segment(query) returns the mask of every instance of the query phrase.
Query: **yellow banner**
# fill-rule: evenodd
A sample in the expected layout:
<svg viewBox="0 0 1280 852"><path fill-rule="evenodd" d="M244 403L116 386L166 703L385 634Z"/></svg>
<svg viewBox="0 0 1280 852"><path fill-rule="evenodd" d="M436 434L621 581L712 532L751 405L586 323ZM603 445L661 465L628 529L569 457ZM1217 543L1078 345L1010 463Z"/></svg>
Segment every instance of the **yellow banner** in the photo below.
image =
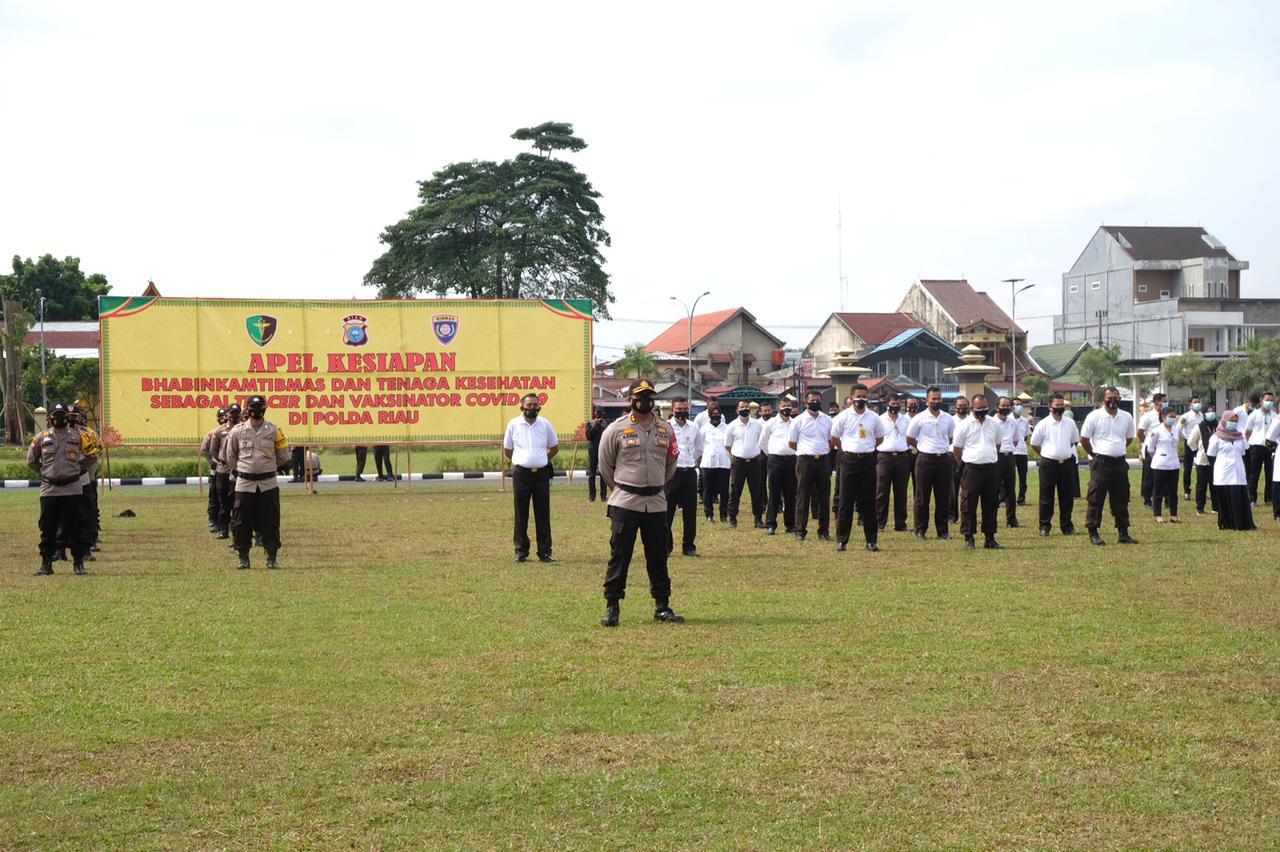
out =
<svg viewBox="0 0 1280 852"><path fill-rule="evenodd" d="M267 418L282 428L290 443L322 445L498 441L524 395L535 392L543 402L543 413L566 440L590 417L591 302L515 300L299 301L222 300L110 296L99 298L104 436L114 446L196 446L216 423L216 410L261 394L268 402Z"/></svg>

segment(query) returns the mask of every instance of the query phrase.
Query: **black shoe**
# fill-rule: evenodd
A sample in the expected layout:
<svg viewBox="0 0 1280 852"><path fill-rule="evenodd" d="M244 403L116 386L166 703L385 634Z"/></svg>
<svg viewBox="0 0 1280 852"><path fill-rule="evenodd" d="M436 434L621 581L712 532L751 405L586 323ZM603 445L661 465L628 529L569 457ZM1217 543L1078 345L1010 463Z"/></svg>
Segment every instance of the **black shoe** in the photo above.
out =
<svg viewBox="0 0 1280 852"><path fill-rule="evenodd" d="M695 558L699 556L695 546L690 545L682 548L682 552L683 556Z"/></svg>
<svg viewBox="0 0 1280 852"><path fill-rule="evenodd" d="M806 532L796 532L795 537L797 542L804 542L806 538Z"/></svg>
<svg viewBox="0 0 1280 852"><path fill-rule="evenodd" d="M1118 538L1118 543L1123 544L1129 544L1134 545L1139 544L1138 540L1129 535L1127 531L1123 531Z"/></svg>
<svg viewBox="0 0 1280 852"><path fill-rule="evenodd" d="M730 518L729 523L730 527L736 529L738 525L736 518Z"/></svg>
<svg viewBox="0 0 1280 852"><path fill-rule="evenodd" d="M354 477L354 481L359 482L363 482L368 481L361 475L357 475Z"/></svg>
<svg viewBox="0 0 1280 852"><path fill-rule="evenodd" d="M1024 497L1020 497L1017 501L1017 505L1020 506L1025 506L1026 504L1025 499Z"/></svg>
<svg viewBox="0 0 1280 852"><path fill-rule="evenodd" d="M817 538L821 541L828 542L832 541L832 536L828 533L819 533Z"/></svg>
<svg viewBox="0 0 1280 852"><path fill-rule="evenodd" d="M594 503L598 499L594 496L589 496L589 502Z"/></svg>
<svg viewBox="0 0 1280 852"><path fill-rule="evenodd" d="M516 563L523 563L528 561L528 553L516 553L514 559Z"/></svg>
<svg viewBox="0 0 1280 852"><path fill-rule="evenodd" d="M878 544L875 542L868 542L866 545L866 550L870 552L879 552Z"/></svg>
<svg viewBox="0 0 1280 852"><path fill-rule="evenodd" d="M655 610L654 617L655 622L675 623L674 624L684 623L684 618L676 613L668 606L659 608Z"/></svg>
<svg viewBox="0 0 1280 852"><path fill-rule="evenodd" d="M984 549L1003 549L1002 545L1001 545L993 538L985 541L984 545Z"/></svg>
<svg viewBox="0 0 1280 852"><path fill-rule="evenodd" d="M1144 507L1151 508L1153 507L1153 502L1149 499L1145 499L1144 502Z"/></svg>
<svg viewBox="0 0 1280 852"><path fill-rule="evenodd" d="M756 520L754 523L754 528L760 529L766 528L766 525L761 520Z"/></svg>
<svg viewBox="0 0 1280 852"><path fill-rule="evenodd" d="M1074 527L1066 527L1061 530L1061 534L1065 536L1074 536L1078 533Z"/></svg>
<svg viewBox="0 0 1280 852"><path fill-rule="evenodd" d="M923 532L916 531L915 536L916 540L923 541L927 538Z"/></svg>
<svg viewBox="0 0 1280 852"><path fill-rule="evenodd" d="M277 570L280 568L275 554L269 554L266 563L266 569Z"/></svg>
<svg viewBox="0 0 1280 852"><path fill-rule="evenodd" d="M907 527L895 527L893 531L896 532L905 532L909 531ZM958 519L950 519L954 523Z"/></svg>
<svg viewBox="0 0 1280 852"><path fill-rule="evenodd" d="M1048 527L1042 527L1038 530L1041 537L1049 537L1051 533L1051 529Z"/></svg>
<svg viewBox="0 0 1280 852"><path fill-rule="evenodd" d="M1090 544L1097 546L1105 546L1105 541L1101 538L1096 529L1091 528L1089 531Z"/></svg>
<svg viewBox="0 0 1280 852"><path fill-rule="evenodd" d="M84 575L88 573L82 560L76 560L73 565L73 572L77 575Z"/></svg>
<svg viewBox="0 0 1280 852"><path fill-rule="evenodd" d="M767 529L767 534L771 536L776 535L777 531L777 526L768 526Z"/></svg>
<svg viewBox="0 0 1280 852"><path fill-rule="evenodd" d="M249 556L246 552L240 555L238 566L237 565L238 570L245 570L250 569L251 566Z"/></svg>
<svg viewBox="0 0 1280 852"><path fill-rule="evenodd" d="M970 536L966 536L965 541L964 548L970 550L976 549L976 545L974 537Z"/></svg>
<svg viewBox="0 0 1280 852"><path fill-rule="evenodd" d="M1006 526L1008 528L1019 528L1020 526L1019 522L1015 519L1007 521Z"/></svg>
<svg viewBox="0 0 1280 852"><path fill-rule="evenodd" d="M945 531L943 532L937 533L936 538L940 540L950 540L951 538L950 533Z"/></svg>
<svg viewBox="0 0 1280 852"><path fill-rule="evenodd" d="M222 540L229 539L229 531L226 529L222 529L218 531L217 539Z"/></svg>
<svg viewBox="0 0 1280 852"><path fill-rule="evenodd" d="M208 530L211 534L217 532L218 528L215 522L208 525Z"/></svg>
<svg viewBox="0 0 1280 852"><path fill-rule="evenodd" d="M616 603L607 604L606 612L601 621L601 625L605 627L614 627L618 626L620 618L620 606Z"/></svg>
<svg viewBox="0 0 1280 852"><path fill-rule="evenodd" d="M46 559L42 561L41 567L34 573L34 576L42 576L51 575L54 573L52 567L52 560Z"/></svg>
<svg viewBox="0 0 1280 852"><path fill-rule="evenodd" d="M549 553L545 554L538 554L537 558L539 562L546 563L556 563L557 561L553 555Z"/></svg>
<svg viewBox="0 0 1280 852"><path fill-rule="evenodd" d="M708 524L714 524L715 520L713 516L708 515L707 517L706 515L705 522Z"/></svg>
<svg viewBox="0 0 1280 852"><path fill-rule="evenodd" d="M836 552L844 552L847 550L847 546L845 542L838 542L836 545Z"/></svg>
<svg viewBox="0 0 1280 852"><path fill-rule="evenodd" d="M886 527L883 525L877 525L877 530L879 533L883 533L886 531Z"/></svg>
<svg viewBox="0 0 1280 852"><path fill-rule="evenodd" d="M1184 501L1190 501L1192 498L1191 492L1184 492L1184 493L1183 497Z"/></svg>

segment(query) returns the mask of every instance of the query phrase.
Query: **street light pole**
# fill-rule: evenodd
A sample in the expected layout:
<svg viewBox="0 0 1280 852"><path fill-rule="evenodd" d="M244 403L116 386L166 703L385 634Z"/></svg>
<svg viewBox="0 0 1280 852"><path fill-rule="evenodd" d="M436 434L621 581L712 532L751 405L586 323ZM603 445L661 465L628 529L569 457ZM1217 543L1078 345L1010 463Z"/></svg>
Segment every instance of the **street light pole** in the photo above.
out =
<svg viewBox="0 0 1280 852"><path fill-rule="evenodd" d="M1002 283L1009 283L1011 291L1011 322L1012 326L1010 330L1011 342L1011 389L1010 396L1011 402L1017 395L1017 364L1016 341L1017 336L1016 315L1016 298L1017 294L1032 288L1035 284L1027 284L1021 288L1017 288L1018 284L1027 279L1021 278L1004 279Z"/></svg>
<svg viewBox="0 0 1280 852"><path fill-rule="evenodd" d="M45 300L39 288L36 292L38 299L40 322L40 353L41 375L42 405L47 414L48 409L47 396L47 381L45 337Z"/></svg>
<svg viewBox="0 0 1280 852"><path fill-rule="evenodd" d="M705 296L710 294L710 291L705 291L694 300L692 307L688 306L683 300L675 296L668 297L681 304L687 311L688 319L687 372L686 379L690 398L693 392L692 373L693 318L698 302Z"/></svg>

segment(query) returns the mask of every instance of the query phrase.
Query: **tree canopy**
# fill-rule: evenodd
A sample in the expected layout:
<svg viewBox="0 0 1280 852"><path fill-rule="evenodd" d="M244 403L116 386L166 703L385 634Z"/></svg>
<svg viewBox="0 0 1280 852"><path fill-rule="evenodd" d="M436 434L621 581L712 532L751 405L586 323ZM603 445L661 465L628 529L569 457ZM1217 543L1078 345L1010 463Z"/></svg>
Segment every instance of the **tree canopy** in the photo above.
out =
<svg viewBox="0 0 1280 852"><path fill-rule="evenodd" d="M1101 347L1103 348L1092 347L1082 353L1076 363L1075 371L1086 385L1090 387L1094 403L1100 399L1103 388L1117 384L1120 378L1117 364L1122 354L1119 346Z"/></svg>
<svg viewBox="0 0 1280 852"><path fill-rule="evenodd" d="M1214 364L1196 352L1187 352L1164 359L1161 365L1162 375L1167 385L1179 387L1188 387L1193 394L1211 391L1216 370Z"/></svg>
<svg viewBox="0 0 1280 852"><path fill-rule="evenodd" d="M20 302L26 311L39 320L39 290L45 300L45 320L50 322L61 321L90 321L98 318L97 296L109 294L110 286L105 275L95 273L87 276L80 268L80 259L68 256L60 261L48 253L35 261L15 255L12 259L12 274L0 275L0 295Z"/></svg>
<svg viewBox="0 0 1280 852"><path fill-rule="evenodd" d="M623 356L615 362L614 369L615 376L641 378L647 375L653 375L656 371L656 363L654 359L645 349L645 345L641 343L634 343L624 347Z"/></svg>
<svg viewBox="0 0 1280 852"><path fill-rule="evenodd" d="M574 165L551 155L557 151L580 151L587 146L568 123L549 122L516 131L511 138L532 143L538 154L522 153L507 161L472 161L448 164L418 185L421 204L404 218L386 228L379 238L388 248L373 264L364 281L378 288L379 298L404 298L423 293L474 298L591 299L599 315L608 318L608 305L613 299L600 248L611 243L599 205L600 194Z"/></svg>

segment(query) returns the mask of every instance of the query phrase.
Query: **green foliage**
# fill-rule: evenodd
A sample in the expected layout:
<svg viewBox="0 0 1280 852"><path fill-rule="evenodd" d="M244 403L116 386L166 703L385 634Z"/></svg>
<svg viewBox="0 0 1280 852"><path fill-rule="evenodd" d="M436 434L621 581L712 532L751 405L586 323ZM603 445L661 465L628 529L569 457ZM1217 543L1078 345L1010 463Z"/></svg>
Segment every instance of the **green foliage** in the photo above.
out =
<svg viewBox="0 0 1280 852"><path fill-rule="evenodd" d="M13 255L11 274L0 276L0 295L22 302L25 310L38 319L38 289L45 299L45 320L49 322L60 321L84 321L96 319L98 315L97 297L108 293L111 288L103 274L85 275L81 269L79 258L68 256L60 261L48 254L35 261Z"/></svg>
<svg viewBox="0 0 1280 852"><path fill-rule="evenodd" d="M1280 336L1252 339L1247 346L1244 357L1228 360L1217 367L1217 378L1219 383L1229 389L1245 395L1255 391L1274 390L1280 383Z"/></svg>
<svg viewBox="0 0 1280 852"><path fill-rule="evenodd" d="M19 462L5 462L0 464L0 479L7 480L29 480L37 478L37 475L28 468L25 463Z"/></svg>
<svg viewBox="0 0 1280 852"><path fill-rule="evenodd" d="M550 122L516 131L512 138L532 142L539 154L523 153L507 161L473 161L449 164L418 185L421 204L379 236L387 248L365 276L365 283L377 286L380 298L409 298L425 292L438 296L459 295L471 298L591 299L602 317L608 318L608 304L613 300L599 247L611 244L593 186L570 162L549 156L553 150L581 151L587 144L572 134L572 124Z"/></svg>
<svg viewBox="0 0 1280 852"><path fill-rule="evenodd" d="M641 378L647 375L652 375L656 370L656 363L652 356L646 352L644 343L634 343L625 347L623 355L615 364L614 370L615 374L621 377L628 377Z"/></svg>
<svg viewBox="0 0 1280 852"><path fill-rule="evenodd" d="M1047 398L1050 392L1050 383L1048 379L1040 375L1033 374L1018 379L1020 388L1037 401L1042 401Z"/></svg>
<svg viewBox="0 0 1280 852"><path fill-rule="evenodd" d="M1121 359L1121 352L1118 346L1097 348L1093 346L1081 354L1076 363L1075 371L1082 381L1090 387L1094 402L1099 401L1103 389L1108 386L1117 384L1120 378L1117 362Z"/></svg>
<svg viewBox="0 0 1280 852"><path fill-rule="evenodd" d="M1214 364L1196 352L1186 352L1163 360L1161 367L1162 376L1167 385L1178 387L1187 387L1195 394L1203 394L1212 390L1214 377L1216 368Z"/></svg>
<svg viewBox="0 0 1280 852"><path fill-rule="evenodd" d="M92 420L94 407L99 396L99 363L97 359L73 359L46 353L46 367L49 380L47 394L49 405L59 402L80 404ZM30 411L41 405L40 362L38 346L26 350L23 380L23 392L24 402Z"/></svg>

